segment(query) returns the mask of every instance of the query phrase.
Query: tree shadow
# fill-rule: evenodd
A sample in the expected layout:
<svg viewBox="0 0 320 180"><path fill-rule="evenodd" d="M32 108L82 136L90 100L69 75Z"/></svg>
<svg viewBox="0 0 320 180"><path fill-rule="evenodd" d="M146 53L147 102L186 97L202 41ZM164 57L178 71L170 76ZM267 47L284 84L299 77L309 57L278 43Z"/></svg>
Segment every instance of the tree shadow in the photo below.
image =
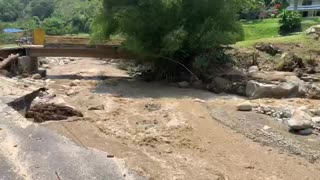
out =
<svg viewBox="0 0 320 180"><path fill-rule="evenodd" d="M170 84L166 82L147 82L137 79L119 78L121 79L109 79L106 81L102 81L98 83L93 91L94 93L115 95L126 98L132 98L136 99L143 98L152 98L156 99L161 98L175 98L179 99L186 98L194 98L192 99L198 98L203 100L207 100L221 98L225 98L229 99L232 98L236 98L237 96L222 94L215 94L210 92L206 90L187 88L180 88L175 84Z"/></svg>
<svg viewBox="0 0 320 180"><path fill-rule="evenodd" d="M48 79L57 80L61 80L65 79L72 80L99 80L116 79L124 79L124 80L128 79L132 79L132 77L115 76L97 75L90 76L86 76L80 75L71 74L69 75L48 75L47 77Z"/></svg>

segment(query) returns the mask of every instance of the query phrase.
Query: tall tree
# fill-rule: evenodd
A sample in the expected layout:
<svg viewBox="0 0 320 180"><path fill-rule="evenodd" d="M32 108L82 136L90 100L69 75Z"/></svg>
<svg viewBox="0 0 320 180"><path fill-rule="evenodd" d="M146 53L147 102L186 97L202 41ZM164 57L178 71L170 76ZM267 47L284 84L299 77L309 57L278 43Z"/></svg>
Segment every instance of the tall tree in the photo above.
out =
<svg viewBox="0 0 320 180"><path fill-rule="evenodd" d="M103 17L99 25L104 28L106 37L112 34L122 33L126 38L124 44L127 49L137 53L146 52L142 54L160 55L172 57L178 57L189 56L219 45L233 43L236 36L241 30L237 20L238 4L243 1L235 0L179 0L112 0L104 0L104 6Z"/></svg>
<svg viewBox="0 0 320 180"><path fill-rule="evenodd" d="M51 16L55 9L55 2L51 0L32 0L29 4L27 8L27 11L30 16L36 16L41 20L42 20ZM27 2L26 0L25 3Z"/></svg>

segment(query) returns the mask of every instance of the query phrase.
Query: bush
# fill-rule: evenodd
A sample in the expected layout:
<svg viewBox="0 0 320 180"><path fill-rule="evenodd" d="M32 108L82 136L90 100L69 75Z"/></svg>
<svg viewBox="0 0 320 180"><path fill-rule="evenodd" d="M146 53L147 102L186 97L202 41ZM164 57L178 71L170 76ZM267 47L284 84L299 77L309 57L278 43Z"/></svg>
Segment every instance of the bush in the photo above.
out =
<svg viewBox="0 0 320 180"><path fill-rule="evenodd" d="M179 65L167 59L174 59L186 65L190 65L192 60L198 55L210 49L215 48L222 44L229 44L234 43L237 39L241 39L243 35L241 25L237 22L238 0L209 0L184 0L180 1L172 0L138 0L134 1L130 0L104 0L104 5L103 18L98 21L100 28L96 28L107 37L116 34L122 34L125 38L123 45L125 49L135 54L141 59L148 60L154 62L162 77L168 77L166 72L170 73L169 77L181 70Z"/></svg>
<svg viewBox="0 0 320 180"><path fill-rule="evenodd" d="M283 10L281 14L280 13L280 18L279 22L280 24L280 34L286 34L296 32L298 32L302 30L302 23L301 25L302 17L299 11L293 11Z"/></svg>
<svg viewBox="0 0 320 180"><path fill-rule="evenodd" d="M241 6L240 17L241 19L252 20L260 18L260 16L263 12L265 8L265 3L260 0L245 0L243 4Z"/></svg>

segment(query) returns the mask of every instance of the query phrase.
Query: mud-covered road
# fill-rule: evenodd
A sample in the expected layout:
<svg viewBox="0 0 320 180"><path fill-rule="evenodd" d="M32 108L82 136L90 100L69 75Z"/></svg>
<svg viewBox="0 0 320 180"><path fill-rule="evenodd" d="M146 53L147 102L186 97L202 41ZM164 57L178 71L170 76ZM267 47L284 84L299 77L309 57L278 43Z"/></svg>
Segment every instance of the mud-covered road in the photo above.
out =
<svg viewBox="0 0 320 180"><path fill-rule="evenodd" d="M241 98L227 95L216 95L205 91L190 89L180 89L164 83L148 83L133 79L127 75L125 71L117 69L114 63L85 58L86 59L75 59L63 65L52 65L48 72L48 77L52 83L49 87L64 99L66 103L80 110L85 114L85 118L77 118L64 123L68 131L57 122L48 123L43 125L68 137L77 143L111 153L122 160L129 169L151 179L289 179L317 179L320 172L320 165L318 160L320 138L316 135L306 136L293 135L287 132L287 127L268 116L258 114L254 112L246 113L236 111L236 105L246 100ZM271 101L276 104L290 103L300 107L301 104L316 105L318 101L309 101L301 99ZM260 100L253 103L270 103L270 100ZM262 128L268 126L268 131Z"/></svg>

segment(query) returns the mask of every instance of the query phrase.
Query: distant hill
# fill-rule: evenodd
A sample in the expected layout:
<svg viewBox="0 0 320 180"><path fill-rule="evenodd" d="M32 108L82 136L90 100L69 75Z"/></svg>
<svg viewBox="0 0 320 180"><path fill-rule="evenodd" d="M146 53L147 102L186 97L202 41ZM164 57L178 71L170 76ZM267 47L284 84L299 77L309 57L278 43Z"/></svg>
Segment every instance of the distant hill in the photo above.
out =
<svg viewBox="0 0 320 180"><path fill-rule="evenodd" d="M91 24L97 13L98 13L102 6L100 0L9 0L0 0L0 25L5 26L10 26L16 28L31 29L40 26L46 29L49 34L55 35L68 34L85 33L89 33L90 31Z"/></svg>

